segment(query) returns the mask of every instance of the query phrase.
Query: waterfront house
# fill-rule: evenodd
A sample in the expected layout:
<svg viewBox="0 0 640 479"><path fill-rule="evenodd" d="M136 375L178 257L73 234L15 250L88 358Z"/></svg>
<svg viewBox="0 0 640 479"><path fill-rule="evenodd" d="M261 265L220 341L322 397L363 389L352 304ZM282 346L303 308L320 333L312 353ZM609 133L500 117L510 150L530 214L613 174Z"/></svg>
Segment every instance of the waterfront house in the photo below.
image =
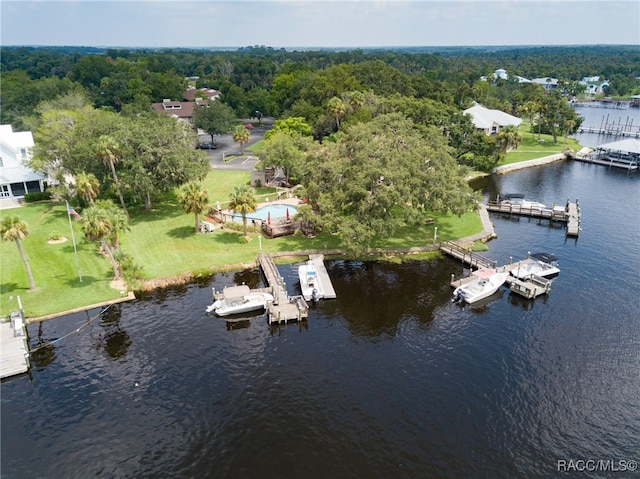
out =
<svg viewBox="0 0 640 479"><path fill-rule="evenodd" d="M505 80L509 80L509 78L515 78L518 83L532 83L529 79L516 75L509 75L505 69L498 69L494 71L492 78L495 80L500 79ZM489 81L489 77L483 76L481 78L482 81Z"/></svg>
<svg viewBox="0 0 640 479"><path fill-rule="evenodd" d="M27 167L26 163L32 156L34 142L31 131L14 132L11 125L0 125L0 199L4 202L9 200L15 204L24 197L25 193L43 192L45 177L42 173L36 172Z"/></svg>
<svg viewBox="0 0 640 479"><path fill-rule="evenodd" d="M597 94L604 93L605 89L609 86L609 82L600 78L602 77L596 76L591 77L585 77L581 79L578 83L584 87L584 93L589 95L593 95Z"/></svg>
<svg viewBox="0 0 640 479"><path fill-rule="evenodd" d="M507 126L513 126L517 128L521 123L523 121L519 118L499 110L489 109L477 103L473 107L466 109L463 113L471 116L472 122L475 128L482 130L488 135L495 134L503 128Z"/></svg>
<svg viewBox="0 0 640 479"><path fill-rule="evenodd" d="M535 78L530 81L533 83L538 84L542 86L545 90L545 91L549 91L558 88L558 79L549 77L544 77L540 78Z"/></svg>

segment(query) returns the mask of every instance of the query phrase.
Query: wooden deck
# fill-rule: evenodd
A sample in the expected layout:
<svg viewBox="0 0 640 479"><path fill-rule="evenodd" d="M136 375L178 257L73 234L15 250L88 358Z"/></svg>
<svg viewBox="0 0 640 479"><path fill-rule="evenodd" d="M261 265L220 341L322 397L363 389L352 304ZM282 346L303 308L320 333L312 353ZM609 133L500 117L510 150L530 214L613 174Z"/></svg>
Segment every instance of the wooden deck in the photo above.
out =
<svg viewBox="0 0 640 479"><path fill-rule="evenodd" d="M452 241L445 241L440 244L440 250L453 257L474 268L482 268L495 269L497 266L497 262L472 251Z"/></svg>
<svg viewBox="0 0 640 479"><path fill-rule="evenodd" d="M30 366L28 341L26 329L21 313L12 313L10 322L6 322L0 323L0 378L4 378L21 374L28 372Z"/></svg>
<svg viewBox="0 0 640 479"><path fill-rule="evenodd" d="M289 296L286 290L284 281L271 257L266 254L260 253L258 256L258 261L260 265L274 297L274 302L268 305L267 311L269 324L275 323L286 322L292 320L299 321L307 317L309 308L306 302L302 296Z"/></svg>
<svg viewBox="0 0 640 479"><path fill-rule="evenodd" d="M551 288L552 281L543 277L535 276L527 280L521 280L510 275L507 279L511 291L528 299L532 299L544 294L548 294Z"/></svg>
<svg viewBox="0 0 640 479"><path fill-rule="evenodd" d="M577 199L575 203L569 203L567 207L568 221L567 226L567 230L566 235L575 237L579 236L580 226L580 214L579 207Z"/></svg>
<svg viewBox="0 0 640 479"><path fill-rule="evenodd" d="M553 222L561 222L567 224L566 235L575 237L579 236L580 228L580 210L577 198L575 202L568 200L563 210L555 206L551 208L525 207L515 204L504 204L493 201L488 202L486 209L491 212L524 216L543 219L547 219Z"/></svg>
<svg viewBox="0 0 640 479"><path fill-rule="evenodd" d="M322 288L323 292L323 299L336 299L336 294L329 276L324 263L324 256L321 254L316 254L314 255L309 255L309 259L313 262L316 268L317 276Z"/></svg>

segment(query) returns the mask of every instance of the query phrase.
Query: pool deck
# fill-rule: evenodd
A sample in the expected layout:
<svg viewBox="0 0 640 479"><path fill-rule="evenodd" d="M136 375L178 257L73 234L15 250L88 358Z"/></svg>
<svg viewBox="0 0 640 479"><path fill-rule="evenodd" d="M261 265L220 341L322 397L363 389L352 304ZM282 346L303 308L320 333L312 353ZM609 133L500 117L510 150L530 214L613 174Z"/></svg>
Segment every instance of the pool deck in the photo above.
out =
<svg viewBox="0 0 640 479"><path fill-rule="evenodd" d="M280 205L285 206L289 206L297 208L303 203L300 199L296 197L286 198L275 199L272 201L266 201L258 203L256 207L256 210L270 206ZM222 213L228 220L236 215L231 209L227 209L222 211ZM252 218L250 213L246 215L248 219L254 219L257 221L266 221L266 219L262 220ZM277 217L272 217L273 220Z"/></svg>

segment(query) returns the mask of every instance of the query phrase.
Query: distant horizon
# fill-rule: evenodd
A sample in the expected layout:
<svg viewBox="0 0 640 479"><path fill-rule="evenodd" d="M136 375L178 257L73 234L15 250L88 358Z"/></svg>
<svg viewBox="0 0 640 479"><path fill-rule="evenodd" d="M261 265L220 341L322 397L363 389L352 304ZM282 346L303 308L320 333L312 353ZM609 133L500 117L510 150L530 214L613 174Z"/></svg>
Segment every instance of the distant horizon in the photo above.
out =
<svg viewBox="0 0 640 479"><path fill-rule="evenodd" d="M106 49L141 49L164 50L168 49L191 50L215 50L224 51L245 48L265 48L277 51L282 50L290 51L305 50L375 50L398 49L485 49L493 48L500 49L523 48L547 48L570 47L637 47L640 51L640 44L608 43L582 43L580 44L515 44L457 45L375 45L353 46L286 46L254 45L220 46L166 46L132 45L96 45L36 44L20 44L0 45L9 48L83 48Z"/></svg>
<svg viewBox="0 0 640 479"><path fill-rule="evenodd" d="M10 46L110 46L104 48L176 48L197 49L208 48L231 49L254 45L269 45L275 49L374 49L434 47L533 46L634 45L640 43L640 2L633 0L615 0L604 2L588 0L349 0L225 0L133 0L53 0L45 1L1 0L0 44ZM604 19L615 19L615 28L600 28Z"/></svg>

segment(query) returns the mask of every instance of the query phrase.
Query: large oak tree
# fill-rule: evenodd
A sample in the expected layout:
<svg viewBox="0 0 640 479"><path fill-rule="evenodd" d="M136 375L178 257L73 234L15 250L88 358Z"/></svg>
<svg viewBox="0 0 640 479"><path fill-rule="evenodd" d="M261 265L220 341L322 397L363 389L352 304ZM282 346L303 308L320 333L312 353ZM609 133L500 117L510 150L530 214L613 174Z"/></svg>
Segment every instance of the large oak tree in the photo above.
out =
<svg viewBox="0 0 640 479"><path fill-rule="evenodd" d="M337 135L336 141L319 144L309 154L305 163L303 180L310 201L318 215L319 223L330 231L338 231L348 254L357 255L367 250L373 238L383 238L392 235L396 228L404 224L418 224L434 212L448 212L462 214L476 207L477 196L468 185L441 130L431 127L418 127L399 113L378 116L372 121L351 126L346 133Z"/></svg>

